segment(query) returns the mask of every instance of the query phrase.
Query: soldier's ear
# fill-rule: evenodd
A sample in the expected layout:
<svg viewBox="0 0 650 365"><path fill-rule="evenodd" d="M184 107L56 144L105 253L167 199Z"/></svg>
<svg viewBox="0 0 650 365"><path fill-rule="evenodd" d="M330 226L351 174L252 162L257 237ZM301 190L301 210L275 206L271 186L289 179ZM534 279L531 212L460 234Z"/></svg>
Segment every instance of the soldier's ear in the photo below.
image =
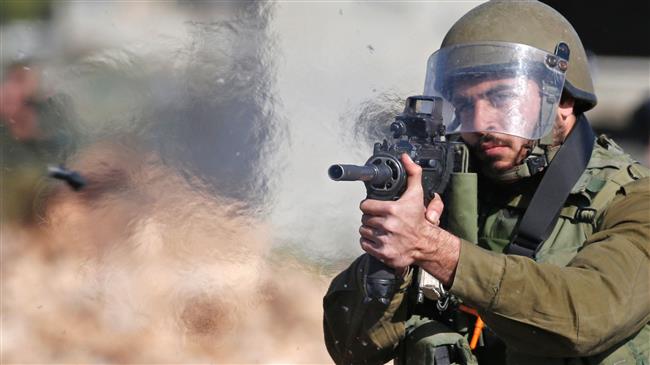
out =
<svg viewBox="0 0 650 365"><path fill-rule="evenodd" d="M563 93L560 102L558 106L558 115L562 120L566 120L570 115L574 115L575 100L572 96L567 93Z"/></svg>
<svg viewBox="0 0 650 365"><path fill-rule="evenodd" d="M556 120L553 127L553 140L555 144L560 144L564 141L576 122L576 116L574 113L575 99L567 93L563 93L562 97L557 110Z"/></svg>

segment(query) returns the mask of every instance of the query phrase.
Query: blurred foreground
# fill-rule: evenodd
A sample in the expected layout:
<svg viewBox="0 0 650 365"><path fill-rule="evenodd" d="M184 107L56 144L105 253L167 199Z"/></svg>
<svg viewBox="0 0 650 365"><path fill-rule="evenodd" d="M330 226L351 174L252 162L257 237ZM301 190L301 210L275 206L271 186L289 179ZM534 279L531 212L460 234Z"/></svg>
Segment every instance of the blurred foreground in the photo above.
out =
<svg viewBox="0 0 650 365"><path fill-rule="evenodd" d="M273 8L267 4L249 2L182 6L171 3L127 4L52 3L45 19L12 22L3 26L3 67L0 139L2 149L0 191L0 240L1 292L0 363L329 363L321 334L321 299L328 281L321 264L278 246L270 215L284 152L278 149L289 138L274 95L274 39L268 28ZM80 173L88 183L77 193L61 181L46 177L47 167L61 164ZM142 33L150 13L160 16L157 30ZM121 24L114 33L109 25Z"/></svg>
<svg viewBox="0 0 650 365"><path fill-rule="evenodd" d="M55 363L95 362L116 363L214 362L219 363L329 362L321 340L320 303L327 282L313 269L289 257L270 253L269 222L240 215L242 206L233 200L201 195L180 176L162 165L158 157L117 144L94 145L70 166L86 173L89 185L78 194L62 184L48 194L37 225L3 224L2 229L2 363L44 362Z"/></svg>

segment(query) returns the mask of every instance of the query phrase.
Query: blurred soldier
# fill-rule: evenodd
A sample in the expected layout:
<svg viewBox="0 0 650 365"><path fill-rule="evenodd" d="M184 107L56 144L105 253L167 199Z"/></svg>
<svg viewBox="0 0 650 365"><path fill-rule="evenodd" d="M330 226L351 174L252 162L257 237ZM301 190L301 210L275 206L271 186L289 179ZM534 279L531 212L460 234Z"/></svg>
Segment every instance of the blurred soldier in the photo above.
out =
<svg viewBox="0 0 650 365"><path fill-rule="evenodd" d="M420 167L405 155L401 157L408 174L408 188L398 201L363 200L360 247L367 252L334 279L324 300L324 326L326 346L337 364L381 364L393 359L399 364L592 364L649 363L650 349L650 171L633 160L606 136L596 138L583 113L597 104L583 46L571 25L552 8L536 1L492 1L476 7L457 21L428 62L425 94L444 98L447 133L460 135L472 152L478 176L478 197L465 196L467 206L478 204L478 214L467 223L476 225L474 242L444 228L443 202L438 196L424 209ZM436 297L425 300L424 305L413 305L409 294L413 289L414 265L424 270L442 282ZM384 302L372 301L374 289L367 284L369 254L394 270L394 280L384 280L382 288L391 300ZM472 353L468 340L478 347Z"/></svg>
<svg viewBox="0 0 650 365"><path fill-rule="evenodd" d="M42 132L37 123L37 114L38 96L40 89L40 72L26 64L17 63L10 66L6 71L0 86L0 93L2 93L2 98L0 101L0 119L14 139L21 141L37 140L42 138Z"/></svg>
<svg viewBox="0 0 650 365"><path fill-rule="evenodd" d="M0 87L0 149L2 153L0 164L2 171L0 178L2 189L0 197L3 201L2 210L3 220L16 220L23 223L30 223L34 218L34 209L37 205L35 198L44 186L40 186L46 176L48 164L61 164L72 150L75 142L74 133L74 114L69 97L63 94L45 93L43 86L41 68L30 62L24 61L13 63L5 69Z"/></svg>

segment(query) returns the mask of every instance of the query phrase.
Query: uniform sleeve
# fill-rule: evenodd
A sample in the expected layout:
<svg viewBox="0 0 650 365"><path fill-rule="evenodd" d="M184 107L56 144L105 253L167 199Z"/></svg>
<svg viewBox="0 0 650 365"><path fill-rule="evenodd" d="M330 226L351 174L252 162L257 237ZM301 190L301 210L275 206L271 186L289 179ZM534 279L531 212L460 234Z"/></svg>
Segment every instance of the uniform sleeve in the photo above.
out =
<svg viewBox="0 0 650 365"><path fill-rule="evenodd" d="M589 237L584 247L566 267L537 263L528 258L494 253L482 249L468 242L463 242L455 278L450 291L471 305L477 307L487 325L514 350L540 356L567 357L580 357L601 353L633 335L650 321L650 178L643 178L622 188L604 215L600 230Z"/></svg>
<svg viewBox="0 0 650 365"><path fill-rule="evenodd" d="M405 296L412 277L411 269L403 278L397 278L395 292L390 302L386 305L373 301L369 302L364 300L366 296L363 281L364 273L367 268L368 254L363 254L352 265L334 278L323 301L324 314L323 323L325 342L328 352L336 364L383 364L394 358L396 347L405 334L405 324L407 317Z"/></svg>

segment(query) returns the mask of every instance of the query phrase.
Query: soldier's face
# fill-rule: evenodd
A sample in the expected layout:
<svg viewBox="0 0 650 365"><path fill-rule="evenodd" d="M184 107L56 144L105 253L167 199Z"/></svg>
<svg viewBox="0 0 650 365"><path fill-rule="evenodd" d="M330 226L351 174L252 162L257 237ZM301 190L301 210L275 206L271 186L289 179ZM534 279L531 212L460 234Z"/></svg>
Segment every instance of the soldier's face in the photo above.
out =
<svg viewBox="0 0 650 365"><path fill-rule="evenodd" d="M535 81L526 79L503 78L478 81L470 81L460 82L455 85L452 101L456 110L456 117L460 119L462 125L461 130L466 131L460 134L486 168L497 172L509 169L520 163L527 155L531 140L505 133L504 132L518 133L523 135L530 134L535 127L539 118L541 97L539 87Z"/></svg>

